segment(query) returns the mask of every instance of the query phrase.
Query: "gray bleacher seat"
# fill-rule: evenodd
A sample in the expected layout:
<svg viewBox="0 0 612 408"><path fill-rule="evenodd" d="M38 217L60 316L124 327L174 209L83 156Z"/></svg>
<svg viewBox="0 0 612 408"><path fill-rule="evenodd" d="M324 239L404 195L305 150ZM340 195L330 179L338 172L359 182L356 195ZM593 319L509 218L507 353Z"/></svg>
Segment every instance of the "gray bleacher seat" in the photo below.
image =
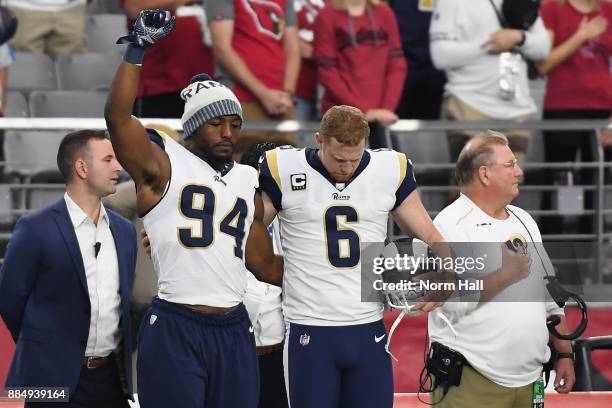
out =
<svg viewBox="0 0 612 408"><path fill-rule="evenodd" d="M55 67L54 63L50 57L43 53L33 53L17 52L15 61L10 67L10 73L8 76L8 89L27 92L35 90L49 90L56 89L57 83L55 73Z"/></svg>
<svg viewBox="0 0 612 408"><path fill-rule="evenodd" d="M535 119L541 119L542 117L544 100L546 88L546 79L542 78L531 80L529 82L529 87L530 93L535 102L538 109Z"/></svg>
<svg viewBox="0 0 612 408"><path fill-rule="evenodd" d="M104 107L107 95L106 92L65 91L37 91L31 93L29 102L30 110L32 117L88 117L92 118L104 116Z"/></svg>
<svg viewBox="0 0 612 408"><path fill-rule="evenodd" d="M5 184L0 184L0 224L9 224L13 222L14 218L12 209L13 205L11 190L9 186Z"/></svg>
<svg viewBox="0 0 612 408"><path fill-rule="evenodd" d="M445 133L438 131L420 131L416 132L397 133L394 137L394 143L393 148L406 154L407 158L411 160L414 164L416 180L421 186L432 185L449 185L450 175L449 170L439 169L423 169L422 165L429 164L445 164L449 163L449 156ZM428 211L439 211L446 205L448 194L446 191L433 191L421 190L420 193L422 201Z"/></svg>
<svg viewBox="0 0 612 408"><path fill-rule="evenodd" d="M56 64L58 83L59 90L94 90L109 89L112 80L115 72L121 60L120 54L116 53L87 53L85 54L68 54L58 57Z"/></svg>
<svg viewBox="0 0 612 408"><path fill-rule="evenodd" d="M59 200L63 195L65 191L65 185L60 185L58 186L49 186L52 188L33 188L29 189L27 196L27 210L35 210L43 208L53 204Z"/></svg>
<svg viewBox="0 0 612 408"><path fill-rule="evenodd" d="M21 131L16 131L6 132L5 136L4 145L5 156L7 157L6 172L19 174L29 176L37 172L46 170L57 169L56 160L56 154L61 140L66 133L65 131L25 130Z"/></svg>
<svg viewBox="0 0 612 408"><path fill-rule="evenodd" d="M119 0L92 0L87 7L87 14L123 14L124 12L119 3Z"/></svg>
<svg viewBox="0 0 612 408"><path fill-rule="evenodd" d="M5 116L14 118L19 117L29 117L29 109L27 101L25 97L21 92L13 91L9 91L7 94L7 106L5 112Z"/></svg>
<svg viewBox="0 0 612 408"><path fill-rule="evenodd" d="M7 131L4 143L5 155L7 159L6 172L30 176L42 171L51 170L56 170L56 154L60 141L67 132L62 130L56 131L34 130ZM29 103L30 111L33 117L102 117L107 94L106 92L62 91L36 91L31 93Z"/></svg>
<svg viewBox="0 0 612 408"><path fill-rule="evenodd" d="M30 180L31 185L26 194L26 210L36 210L51 205L60 199L63 195L65 191L65 187L63 178L59 170L55 169L54 170L44 171L38 173L32 176ZM32 185L43 184L42 186L34 186Z"/></svg>
<svg viewBox="0 0 612 408"><path fill-rule="evenodd" d="M87 20L86 24L87 38L87 49L91 52L120 52L122 47L115 44L119 37L127 34L127 20L125 15L119 14L95 14L86 16Z"/></svg>

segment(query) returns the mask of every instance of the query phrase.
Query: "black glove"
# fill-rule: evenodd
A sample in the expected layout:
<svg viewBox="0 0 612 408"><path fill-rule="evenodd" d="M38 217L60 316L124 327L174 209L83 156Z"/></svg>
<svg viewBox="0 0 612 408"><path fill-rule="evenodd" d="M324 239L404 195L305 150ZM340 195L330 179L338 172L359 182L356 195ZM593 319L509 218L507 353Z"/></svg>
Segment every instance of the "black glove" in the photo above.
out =
<svg viewBox="0 0 612 408"><path fill-rule="evenodd" d="M171 32L175 25L175 17L168 11L157 9L152 10L142 10L139 14L135 21L132 34L118 39L116 44L129 44L128 48L124 56L124 60L129 63L140 65L144 57L145 50L154 45L157 41L166 36Z"/></svg>

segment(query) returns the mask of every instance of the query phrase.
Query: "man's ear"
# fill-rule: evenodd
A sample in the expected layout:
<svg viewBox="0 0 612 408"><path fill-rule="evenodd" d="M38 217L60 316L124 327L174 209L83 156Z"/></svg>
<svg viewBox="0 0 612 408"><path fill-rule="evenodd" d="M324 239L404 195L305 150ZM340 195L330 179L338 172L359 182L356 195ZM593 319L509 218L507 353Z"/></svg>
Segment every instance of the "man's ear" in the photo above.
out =
<svg viewBox="0 0 612 408"><path fill-rule="evenodd" d="M484 186L488 186L490 183L487 167L483 165L479 167L478 172L478 176L479 180Z"/></svg>
<svg viewBox="0 0 612 408"><path fill-rule="evenodd" d="M319 147L320 148L323 142L323 136L318 132L316 132L315 135L315 140L317 147Z"/></svg>
<svg viewBox="0 0 612 408"><path fill-rule="evenodd" d="M86 179L88 174L88 169L87 164L84 159L78 158L74 163L74 168L76 176L80 178L81 179Z"/></svg>

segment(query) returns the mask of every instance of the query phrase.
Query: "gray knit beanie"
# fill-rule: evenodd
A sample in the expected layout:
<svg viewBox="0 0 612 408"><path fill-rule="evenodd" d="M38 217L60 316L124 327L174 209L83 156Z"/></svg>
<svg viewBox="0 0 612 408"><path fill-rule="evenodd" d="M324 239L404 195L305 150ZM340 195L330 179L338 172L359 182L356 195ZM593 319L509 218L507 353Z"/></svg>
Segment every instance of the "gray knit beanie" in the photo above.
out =
<svg viewBox="0 0 612 408"><path fill-rule="evenodd" d="M225 86L215 81L208 74L200 74L193 77L189 86L181 91L181 97L185 101L184 112L182 116L181 121L184 132L182 138L184 140L192 135L195 130L210 119L223 116L237 115L243 120L241 106L237 98L231 90Z"/></svg>

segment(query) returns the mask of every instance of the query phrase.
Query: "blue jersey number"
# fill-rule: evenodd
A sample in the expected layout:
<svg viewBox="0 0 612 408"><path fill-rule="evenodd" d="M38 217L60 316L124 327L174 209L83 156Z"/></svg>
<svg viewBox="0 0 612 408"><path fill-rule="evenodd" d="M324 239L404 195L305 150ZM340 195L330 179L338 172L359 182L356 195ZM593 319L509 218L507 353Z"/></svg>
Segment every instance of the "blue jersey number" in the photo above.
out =
<svg viewBox="0 0 612 408"><path fill-rule="evenodd" d="M329 261L334 267L341 268L349 268L354 267L359 263L360 257L360 241L359 237L355 231L348 229L340 229L338 225L338 217L345 217L347 223L359 222L359 218L357 212L353 207L345 206L335 206L327 209L325 216L325 226L327 246L327 252ZM340 249L341 241L345 241L348 245L348 253L341 257Z"/></svg>
<svg viewBox="0 0 612 408"><path fill-rule="evenodd" d="M188 248L208 248L214 241L214 214L216 202L216 198L214 192L208 187L200 185L186 185L181 192L179 207L182 214L187 218L200 221L201 234L195 235L191 227L178 229L179 239L182 244ZM220 231L235 238L234 255L243 260L243 252L242 245L245 234L245 220L248 213L248 209L246 201L238 197L234 206L223 219L220 224Z"/></svg>

